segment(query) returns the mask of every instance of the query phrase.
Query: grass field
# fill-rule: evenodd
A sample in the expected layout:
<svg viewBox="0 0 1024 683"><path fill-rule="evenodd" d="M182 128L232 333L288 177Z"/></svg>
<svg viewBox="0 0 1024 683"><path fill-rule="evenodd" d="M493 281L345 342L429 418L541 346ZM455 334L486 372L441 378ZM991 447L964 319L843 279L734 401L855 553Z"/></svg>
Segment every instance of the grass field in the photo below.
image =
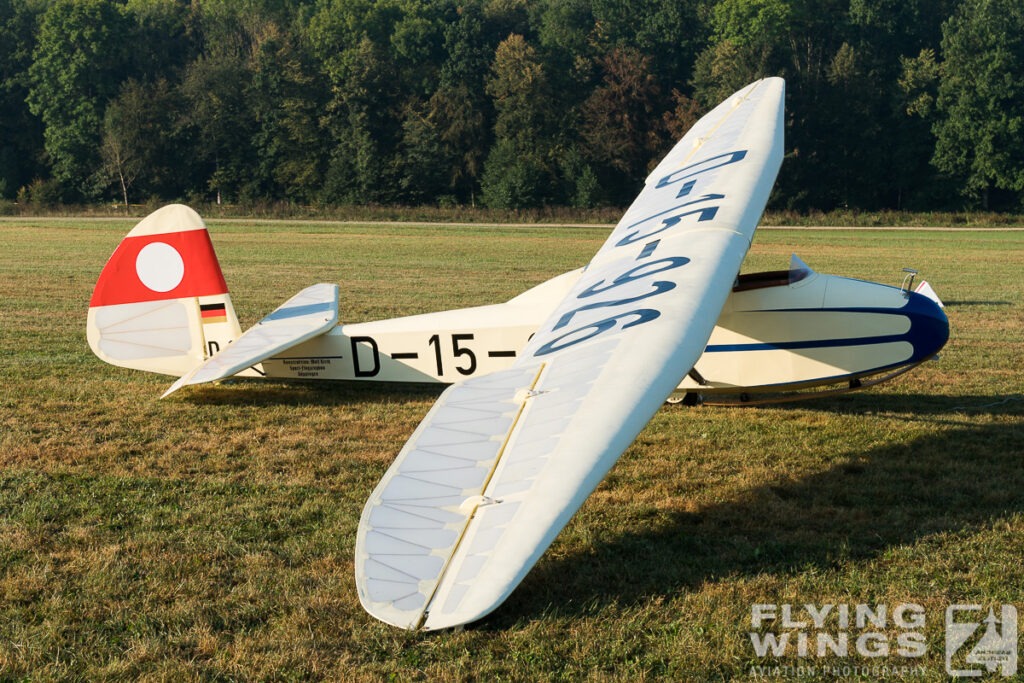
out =
<svg viewBox="0 0 1024 683"><path fill-rule="evenodd" d="M1024 313L1024 233L759 232L744 270L780 268L795 251L819 271L899 284L901 266L917 267L947 302L952 336L940 359L869 392L772 408L668 408L662 409L509 600L491 616L459 633L410 634L375 621L358 606L352 556L359 513L373 487L438 393L429 389L245 382L185 390L158 402L170 379L107 366L92 356L85 339L85 310L98 271L128 228L124 222L37 221L0 225L0 679L38 678L359 679L748 679L757 665L914 666L907 680L945 680L943 614L949 603L1024 604ZM605 230L217 224L210 229L244 329L304 286L320 281L340 283L342 320L348 322L500 301L587 260L607 235ZM748 635L754 603L918 604L925 608L927 651L922 658L757 658ZM895 650L899 630L891 621L883 631ZM847 678L873 678L850 668ZM808 679L837 678L820 670Z"/></svg>

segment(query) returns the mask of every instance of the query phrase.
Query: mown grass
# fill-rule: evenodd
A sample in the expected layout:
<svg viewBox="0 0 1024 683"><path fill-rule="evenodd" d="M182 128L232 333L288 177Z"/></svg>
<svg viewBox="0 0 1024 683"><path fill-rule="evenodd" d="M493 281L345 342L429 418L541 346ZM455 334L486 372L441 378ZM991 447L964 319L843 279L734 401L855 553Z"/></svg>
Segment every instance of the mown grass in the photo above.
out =
<svg viewBox="0 0 1024 683"><path fill-rule="evenodd" d="M943 680L943 610L948 603L1024 603L1024 403L1020 399L1024 340L1024 237L1018 233L760 232L744 269L781 268L794 250L820 271L898 284L903 266L917 267L947 302L953 337L939 360L869 392L772 408L663 408L510 599L487 619L459 633L412 634L378 623L362 611L355 592L352 555L359 514L370 492L438 392L398 387L240 382L187 390L158 402L170 379L110 367L91 356L85 340L85 311L95 277L128 227L122 222L31 221L0 226L0 678L212 678L335 679L664 678L697 680L747 678L753 664L802 662L755 658L748 635L752 603L918 603L926 609L928 652L921 660L850 658L829 663L919 665L927 670L912 680ZM608 233L601 229L269 225L210 222L214 240L244 328L312 281L338 282L345 322L499 301L588 259Z"/></svg>

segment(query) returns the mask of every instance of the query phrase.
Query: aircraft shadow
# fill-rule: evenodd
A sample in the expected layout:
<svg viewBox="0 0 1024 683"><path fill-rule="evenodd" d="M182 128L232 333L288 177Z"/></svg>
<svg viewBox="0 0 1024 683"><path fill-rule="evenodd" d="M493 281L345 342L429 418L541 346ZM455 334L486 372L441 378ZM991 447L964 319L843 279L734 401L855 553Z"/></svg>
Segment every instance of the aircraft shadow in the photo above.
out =
<svg viewBox="0 0 1024 683"><path fill-rule="evenodd" d="M343 407L368 402L391 402L407 400L435 400L448 385L409 383L387 383L350 381L264 380L256 378L234 378L221 383L182 388L176 396L179 400L208 405L290 405L295 406L312 404ZM946 394L883 394L868 389L836 396L755 406L735 406L715 409L742 410L813 410L840 414L903 413L909 416L976 414L1018 414L1024 411L1024 399L1019 395L968 396L952 397ZM661 410L690 411L704 408L679 405L665 405Z"/></svg>
<svg viewBox="0 0 1024 683"><path fill-rule="evenodd" d="M948 307L967 306L995 305L997 306L1012 305L1013 302L1008 301L984 300L963 300L959 301L953 300L955 301L944 301L943 304Z"/></svg>
<svg viewBox="0 0 1024 683"><path fill-rule="evenodd" d="M549 615L590 615L609 603L628 606L690 590L723 578L794 574L845 567L850 562L877 557L888 548L917 542L937 533L960 530L1024 509L1024 468L1019 467L1024 438L1018 424L957 427L907 443L891 444L864 452L852 449L840 464L799 479L784 478L737 493L732 500L706 506L690 514L653 509L639 515L628 531L606 532L596 520L586 534L598 539L593 545L554 560L541 561L503 606L476 628L504 629L519 620Z"/></svg>
<svg viewBox="0 0 1024 683"><path fill-rule="evenodd" d="M357 382L353 381L269 380L238 378L216 385L207 385L183 388L178 395L185 400L196 404L215 405L240 405L293 406L312 405L344 407L372 402L393 402L417 400L435 400L447 386L433 384Z"/></svg>
<svg viewBox="0 0 1024 683"><path fill-rule="evenodd" d="M733 410L769 409L788 410L807 410L854 415L883 413L887 416L904 416L910 419L918 419L922 417L947 415L951 417L980 414L999 415L1024 413L1024 398L1021 394L952 396L945 394L884 394L866 389L836 396L760 406L738 406L727 408Z"/></svg>

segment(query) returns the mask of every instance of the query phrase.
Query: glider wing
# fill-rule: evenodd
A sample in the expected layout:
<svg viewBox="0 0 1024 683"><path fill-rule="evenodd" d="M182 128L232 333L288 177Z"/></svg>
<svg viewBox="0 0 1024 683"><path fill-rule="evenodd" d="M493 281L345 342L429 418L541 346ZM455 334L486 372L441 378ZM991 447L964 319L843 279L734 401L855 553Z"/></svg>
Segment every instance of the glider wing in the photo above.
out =
<svg viewBox="0 0 1024 683"><path fill-rule="evenodd" d="M753 83L729 98L697 123L649 176L644 188L570 292L509 369L456 384L442 394L367 501L358 530L355 565L361 603L374 617L404 628L438 629L470 622L491 612L509 595L701 355L740 268L782 160L784 82L775 78Z"/></svg>
<svg viewBox="0 0 1024 683"><path fill-rule="evenodd" d="M320 283L304 289L244 333L235 341L180 378L163 394L162 399L183 386L220 380L231 376L299 343L330 330L338 323L338 285Z"/></svg>

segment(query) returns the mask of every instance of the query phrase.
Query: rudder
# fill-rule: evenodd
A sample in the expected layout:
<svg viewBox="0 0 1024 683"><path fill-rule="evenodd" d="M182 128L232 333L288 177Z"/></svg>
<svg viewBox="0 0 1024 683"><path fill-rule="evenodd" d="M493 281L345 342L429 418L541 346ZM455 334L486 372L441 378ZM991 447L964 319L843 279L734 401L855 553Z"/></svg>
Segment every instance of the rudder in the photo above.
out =
<svg viewBox="0 0 1024 683"><path fill-rule="evenodd" d="M129 368L181 376L239 336L241 332L221 269L202 218L188 206L173 204L161 208L138 223L121 242L101 272L90 302L87 326L88 341L94 353L108 363Z"/></svg>

